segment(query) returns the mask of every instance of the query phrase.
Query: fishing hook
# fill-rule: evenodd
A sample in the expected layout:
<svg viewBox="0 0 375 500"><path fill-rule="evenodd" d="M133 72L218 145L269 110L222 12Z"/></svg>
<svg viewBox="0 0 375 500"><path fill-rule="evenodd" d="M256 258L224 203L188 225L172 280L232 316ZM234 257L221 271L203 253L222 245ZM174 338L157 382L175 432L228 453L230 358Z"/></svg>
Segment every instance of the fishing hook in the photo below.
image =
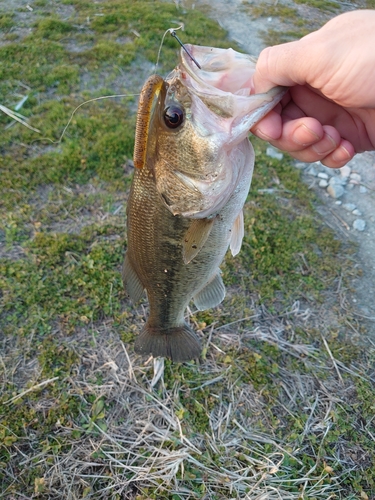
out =
<svg viewBox="0 0 375 500"><path fill-rule="evenodd" d="M188 55L192 61L196 64L199 69L202 69L198 62L196 60L188 51L184 45L178 37L175 31L173 29L170 33L178 42L180 45Z"/></svg>

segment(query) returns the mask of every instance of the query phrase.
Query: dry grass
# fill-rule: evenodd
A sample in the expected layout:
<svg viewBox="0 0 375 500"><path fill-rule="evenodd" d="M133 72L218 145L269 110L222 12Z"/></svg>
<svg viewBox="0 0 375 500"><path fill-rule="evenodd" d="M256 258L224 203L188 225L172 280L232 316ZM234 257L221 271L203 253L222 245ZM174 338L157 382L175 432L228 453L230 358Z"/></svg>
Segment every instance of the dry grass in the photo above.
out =
<svg viewBox="0 0 375 500"><path fill-rule="evenodd" d="M107 325L70 339L82 361L75 376L58 381L70 395L78 399L81 408L92 408L88 412L81 411L81 418L65 425L57 420L43 452L34 453L35 435L27 430L21 443L14 447L14 455L5 473L13 478L9 490L18 492L14 498L22 498L23 470L42 465L44 474L35 478L35 493L37 497L59 499L93 498L97 499L170 498L290 499L313 498L317 499L340 498L342 477L334 470L346 459L325 456L325 441L335 424L333 415L350 393L351 384L342 379L346 370L354 376L358 368L347 367L334 358L325 340L324 344L330 355L325 359L315 345L299 342L295 329L314 320L312 311L295 302L290 309L276 316L261 307L255 310L253 327L237 329L232 325L224 325L216 331L213 327L205 338L211 343L206 359L199 365L180 365L189 367L191 377L173 381L170 377L179 372L179 367L165 366L163 359L143 360L128 352L126 346ZM270 421L270 398L252 386L251 380L240 381L234 364L223 363L217 353L239 350L250 340L275 347L281 352L280 371L275 375L274 384L280 389L272 402L272 411L279 424ZM204 432L197 432L197 426L186 416L185 399L195 402L195 395L204 388L214 401L209 411L206 407L208 426ZM287 416L301 420L301 408L306 418L297 438L288 442L280 437L278 427ZM7 404L13 405L30 391L39 390L39 396L33 403L46 412L54 401L43 396L43 388L57 378L43 381L14 396ZM14 359L13 379L24 367L19 359ZM291 359L296 361L299 371L292 371L287 365ZM306 464L305 456L315 456L313 466ZM320 442L313 452L311 436ZM65 444L54 448L53 440ZM338 440L336 450L344 445Z"/></svg>

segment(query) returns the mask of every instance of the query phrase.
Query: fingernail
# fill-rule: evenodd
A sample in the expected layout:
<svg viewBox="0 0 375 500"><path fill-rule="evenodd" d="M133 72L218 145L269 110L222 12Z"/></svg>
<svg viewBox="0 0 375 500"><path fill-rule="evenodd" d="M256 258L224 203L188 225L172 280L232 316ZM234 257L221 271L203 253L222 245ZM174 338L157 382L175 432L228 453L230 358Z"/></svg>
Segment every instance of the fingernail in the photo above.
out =
<svg viewBox="0 0 375 500"><path fill-rule="evenodd" d="M349 161L352 157L352 156L345 147L341 146L332 154L332 159L337 162L340 163L344 161Z"/></svg>
<svg viewBox="0 0 375 500"><path fill-rule="evenodd" d="M273 140L275 139L271 137L264 133L258 128L254 130L253 129L253 134L264 140L269 141Z"/></svg>
<svg viewBox="0 0 375 500"><path fill-rule="evenodd" d="M311 143L317 141L315 140L320 140L320 137L314 132L305 125L303 124L298 126L294 132L293 137L293 141L297 144L301 145L302 146L309 146Z"/></svg>
<svg viewBox="0 0 375 500"><path fill-rule="evenodd" d="M312 150L316 152L318 155L323 156L328 154L331 152L337 147L337 143L327 134L325 134L323 139L317 144L312 145Z"/></svg>

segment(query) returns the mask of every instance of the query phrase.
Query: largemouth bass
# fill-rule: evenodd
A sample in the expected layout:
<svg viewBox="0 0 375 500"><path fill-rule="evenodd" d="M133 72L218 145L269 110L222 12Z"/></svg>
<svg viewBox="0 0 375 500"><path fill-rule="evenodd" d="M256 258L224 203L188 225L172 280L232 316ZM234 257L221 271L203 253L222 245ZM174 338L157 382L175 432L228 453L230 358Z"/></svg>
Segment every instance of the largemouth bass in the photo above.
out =
<svg viewBox="0 0 375 500"><path fill-rule="evenodd" d="M200 339L184 319L185 310L192 299L199 310L215 307L224 299L225 291L219 267L229 247L234 256L240 251L244 231L242 210L250 187L254 161L254 151L248 139L248 130L278 103L285 90L276 88L265 94L250 95L251 81L255 68L255 60L250 56L229 50L186 45L187 49L201 65L200 70L181 48L180 63L165 80L156 75L150 77L142 88L137 118L134 158L135 170L127 210L128 245L122 273L126 291L134 302L138 301L146 289L150 310L147 322L135 342L135 352L170 358L174 361L184 361L199 357L201 350Z"/></svg>

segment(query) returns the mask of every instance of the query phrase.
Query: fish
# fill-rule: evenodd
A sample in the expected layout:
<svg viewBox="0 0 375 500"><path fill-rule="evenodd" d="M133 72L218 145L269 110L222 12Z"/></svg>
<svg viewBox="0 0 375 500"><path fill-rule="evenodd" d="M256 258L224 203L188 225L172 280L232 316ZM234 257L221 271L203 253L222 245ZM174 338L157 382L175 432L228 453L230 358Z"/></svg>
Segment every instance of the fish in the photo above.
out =
<svg viewBox="0 0 375 500"><path fill-rule="evenodd" d="M185 362L199 357L202 349L199 337L185 319L185 312L192 299L198 311L218 306L225 297L225 287L221 275L220 266L228 249L235 256L240 250L244 233L243 207L249 191L254 166L254 151L248 138L249 130L281 100L286 90L278 86L263 94L252 94L252 82L256 61L252 56L229 49L223 49L185 44L186 50L180 50L179 63L165 79L155 74L148 78L141 91L136 123L134 158L135 169L127 206L127 247L122 272L124 287L133 302L138 302L146 291L149 304L149 314L145 324L135 340L134 349L138 354L169 358L174 362ZM199 63L199 69L189 54Z"/></svg>

